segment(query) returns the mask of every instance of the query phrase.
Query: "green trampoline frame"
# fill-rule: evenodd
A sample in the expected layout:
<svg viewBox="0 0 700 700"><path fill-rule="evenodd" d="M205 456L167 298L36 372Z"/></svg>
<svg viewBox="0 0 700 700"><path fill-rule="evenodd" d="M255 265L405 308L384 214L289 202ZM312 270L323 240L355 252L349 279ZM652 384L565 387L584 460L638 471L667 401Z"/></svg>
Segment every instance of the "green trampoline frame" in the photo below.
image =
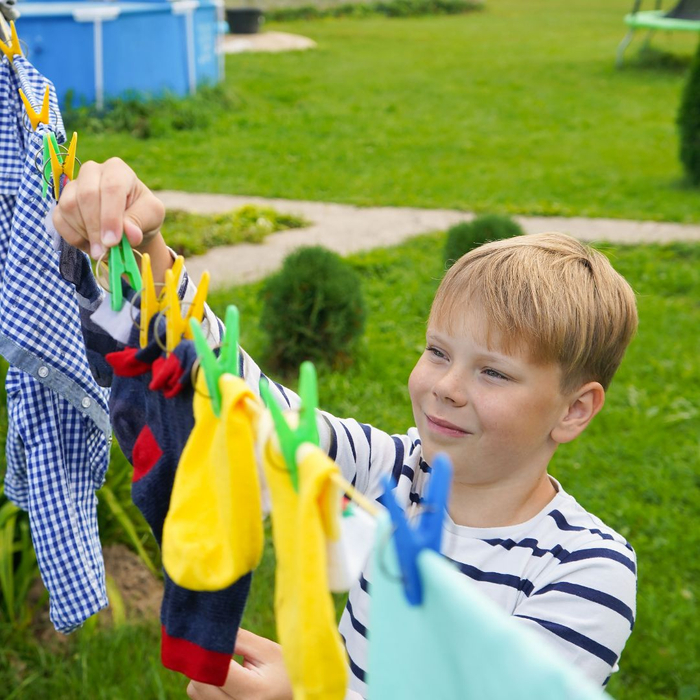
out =
<svg viewBox="0 0 700 700"><path fill-rule="evenodd" d="M630 29L620 44L617 51L616 62L617 68L622 65L624 52L630 43L637 29L648 29L647 42L655 30L679 31L687 31L700 32L700 20L688 20L666 17L666 11L660 9L661 2L657 2L657 9L649 11L637 11L642 1L637 0L631 13L627 14L623 20Z"/></svg>

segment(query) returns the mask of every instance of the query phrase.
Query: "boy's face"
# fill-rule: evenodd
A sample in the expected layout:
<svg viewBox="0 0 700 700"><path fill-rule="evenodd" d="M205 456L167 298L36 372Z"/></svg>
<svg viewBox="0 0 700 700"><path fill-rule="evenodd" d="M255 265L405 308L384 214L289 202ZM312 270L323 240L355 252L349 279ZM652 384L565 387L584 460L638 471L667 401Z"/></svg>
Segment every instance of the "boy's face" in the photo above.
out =
<svg viewBox="0 0 700 700"><path fill-rule="evenodd" d="M498 338L494 333L491 350L486 343L488 325L485 315L472 307L457 330L450 333L441 326L429 326L427 333L426 349L409 377L409 389L415 419L426 459L429 463L439 451L447 453L454 465L456 481L473 484L491 484L510 481L528 473L542 473L558 444L551 437L552 430L567 413L569 402L560 389L561 371L557 364L537 365L529 359L526 351L507 354L499 350Z"/></svg>

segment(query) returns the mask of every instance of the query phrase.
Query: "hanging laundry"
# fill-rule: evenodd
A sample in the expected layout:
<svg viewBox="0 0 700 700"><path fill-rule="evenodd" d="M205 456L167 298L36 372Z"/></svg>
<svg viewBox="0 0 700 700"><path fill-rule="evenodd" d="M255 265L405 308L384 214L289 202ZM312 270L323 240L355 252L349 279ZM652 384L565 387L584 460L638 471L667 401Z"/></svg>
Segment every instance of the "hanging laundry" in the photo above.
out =
<svg viewBox="0 0 700 700"><path fill-rule="evenodd" d="M303 445L298 463L299 493L295 491L282 455L270 440L266 440L264 454L265 471L271 494L273 537L277 562L275 580L275 610L278 635L296 700L343 700L347 686L347 658L337 627L333 602L328 586L326 547L328 539L337 540L339 536L339 489L329 478L339 468L318 447ZM271 432L271 426L261 427L261 435Z"/></svg>
<svg viewBox="0 0 700 700"><path fill-rule="evenodd" d="M506 613L485 596L448 561L432 550L423 549L418 555L417 564L422 586L422 603L411 606L406 597L388 515L382 515L378 524L373 556L371 578L369 664L367 679L369 700L424 700L429 697L444 700L499 700L503 698L522 700L602 700L608 696L571 666L564 663L544 641Z"/></svg>
<svg viewBox="0 0 700 700"><path fill-rule="evenodd" d="M221 590L258 566L262 554L263 544L262 511L254 448L254 427L258 411L257 400L243 380L230 374L223 374L219 381L221 396L221 416L217 417L208 394L204 371L200 371L194 401L195 426L184 449L176 475L170 507L164 528L163 549L164 568L178 585L195 590Z"/></svg>
<svg viewBox="0 0 700 700"><path fill-rule="evenodd" d="M376 518L355 504L349 499L343 497L340 521L340 531L338 539L329 539L327 543L327 564L329 589L333 592L346 592L356 583L367 562L368 557L371 552L371 543L375 540Z"/></svg>
<svg viewBox="0 0 700 700"><path fill-rule="evenodd" d="M58 255L44 224L50 201L41 197L43 177L36 165L42 162L43 134L54 133L60 143L66 138L53 86L20 55L14 55L12 65L4 58L0 64L0 94L3 99L0 124L0 159L3 178L0 202L0 352L11 364L6 381L8 413L6 496L27 512L41 576L50 595L50 617L57 630L68 633L107 604L103 559L97 523L95 490L102 485L109 458L110 430L106 392L97 385L90 371L81 338L78 309L73 289L60 277ZM49 84L51 125L41 124L31 133L18 96L19 86L26 94L43 95Z"/></svg>
<svg viewBox="0 0 700 700"><path fill-rule="evenodd" d="M120 313L112 313L110 301L100 290L87 263L77 249L66 246L62 253L62 270L74 286L81 301L81 321L91 367L107 385L111 385L110 407L116 438L127 458L134 466L132 497L147 521L160 545L163 524L169 505L177 463L194 424L192 409L193 391L190 379L195 353L192 342L182 342L166 360L162 357L163 338L156 340L154 334L158 319L153 319L145 348L140 348L140 331L132 319L138 320L138 310L130 309L136 293L124 284L125 312L129 319L130 331L126 346L111 337L110 332L121 333ZM164 595L161 607L161 658L164 666L204 683L222 685L226 677L238 630L250 587L251 576L247 575L224 590L211 593L196 592L179 587L164 573ZM182 297L187 285L187 276L184 272L178 284L178 292ZM218 327L211 331L218 335ZM102 325L95 323L96 316Z"/></svg>

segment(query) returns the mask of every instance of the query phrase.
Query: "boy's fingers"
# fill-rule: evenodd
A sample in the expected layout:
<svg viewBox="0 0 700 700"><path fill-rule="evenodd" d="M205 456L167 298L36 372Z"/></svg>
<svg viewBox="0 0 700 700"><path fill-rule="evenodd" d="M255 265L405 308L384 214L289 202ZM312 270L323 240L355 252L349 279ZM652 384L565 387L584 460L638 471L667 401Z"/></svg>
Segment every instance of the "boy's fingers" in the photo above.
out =
<svg viewBox="0 0 700 700"><path fill-rule="evenodd" d="M230 700L230 698L221 690L217 687L193 681L190 681L187 688L187 694L190 700Z"/></svg>
<svg viewBox="0 0 700 700"><path fill-rule="evenodd" d="M234 650L234 654L243 656L248 660L265 660L265 652L270 652L271 646L275 644L264 637L259 636L247 630L240 628L238 631Z"/></svg>
<svg viewBox="0 0 700 700"><path fill-rule="evenodd" d="M165 208L162 202L141 182L137 181L136 185L128 204L124 219L124 230L133 246L141 245L144 238L150 239L161 229L165 215Z"/></svg>
<svg viewBox="0 0 700 700"><path fill-rule="evenodd" d="M100 190L100 236L102 244L106 247L111 247L120 242L122 236L124 215L127 208L127 199L137 183L137 179L132 169L119 159L113 158L105 162L102 167L99 190Z"/></svg>
<svg viewBox="0 0 700 700"><path fill-rule="evenodd" d="M259 690L260 678L257 674L244 668L234 660L231 660L227 677L224 686L218 687L194 681L190 682L187 689L188 695L192 700L249 700L254 697L257 690Z"/></svg>
<svg viewBox="0 0 700 700"><path fill-rule="evenodd" d="M91 254L90 244L81 215L77 199L77 185L73 182L69 182L64 189L58 204L54 209L52 217L55 229L69 244ZM101 250L96 250L95 260L101 255Z"/></svg>
<svg viewBox="0 0 700 700"><path fill-rule="evenodd" d="M100 165L90 160L82 165L78 178L75 182L75 196L79 213L76 217L76 227L79 233L84 231L89 241L92 256L96 258L104 251L101 239L100 211L101 207L100 185L101 177Z"/></svg>
<svg viewBox="0 0 700 700"><path fill-rule="evenodd" d="M140 245L144 238L143 233L139 225L137 224L129 218L124 218L123 225L123 231L132 247L136 247Z"/></svg>
<svg viewBox="0 0 700 700"><path fill-rule="evenodd" d="M261 678L259 674L244 667L234 660L231 660L227 677L223 689L228 695L237 700L250 698L259 689L261 682Z"/></svg>
<svg viewBox="0 0 700 700"><path fill-rule="evenodd" d="M66 220L62 211L57 206L53 213L53 223L56 230L67 243L86 252L89 252L89 243L86 238L78 233Z"/></svg>

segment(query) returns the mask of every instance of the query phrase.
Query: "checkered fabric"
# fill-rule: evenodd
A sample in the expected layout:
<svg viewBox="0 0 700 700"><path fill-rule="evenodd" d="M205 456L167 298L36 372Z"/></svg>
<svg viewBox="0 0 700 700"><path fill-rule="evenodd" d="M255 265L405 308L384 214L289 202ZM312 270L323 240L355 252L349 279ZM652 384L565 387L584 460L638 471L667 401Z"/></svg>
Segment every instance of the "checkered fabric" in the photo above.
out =
<svg viewBox="0 0 700 700"><path fill-rule="evenodd" d="M28 132L16 89L21 84L25 93L43 97L46 80L24 58L14 57L15 71L4 58L0 66L0 142L0 170L3 188L0 192L0 353L12 364L6 382L9 417L5 493L20 507L29 511L31 532L42 578L49 592L51 620L59 631L69 632L107 604L101 547L98 534L95 490L103 483L109 456L110 429L108 411L108 392L97 385L88 366L80 329L79 312L74 289L59 275L58 258L44 224L50 201L41 197L42 175L37 168L42 158L43 134L51 127L60 142L66 141L57 101L51 84L51 126L39 125L36 135Z"/></svg>

